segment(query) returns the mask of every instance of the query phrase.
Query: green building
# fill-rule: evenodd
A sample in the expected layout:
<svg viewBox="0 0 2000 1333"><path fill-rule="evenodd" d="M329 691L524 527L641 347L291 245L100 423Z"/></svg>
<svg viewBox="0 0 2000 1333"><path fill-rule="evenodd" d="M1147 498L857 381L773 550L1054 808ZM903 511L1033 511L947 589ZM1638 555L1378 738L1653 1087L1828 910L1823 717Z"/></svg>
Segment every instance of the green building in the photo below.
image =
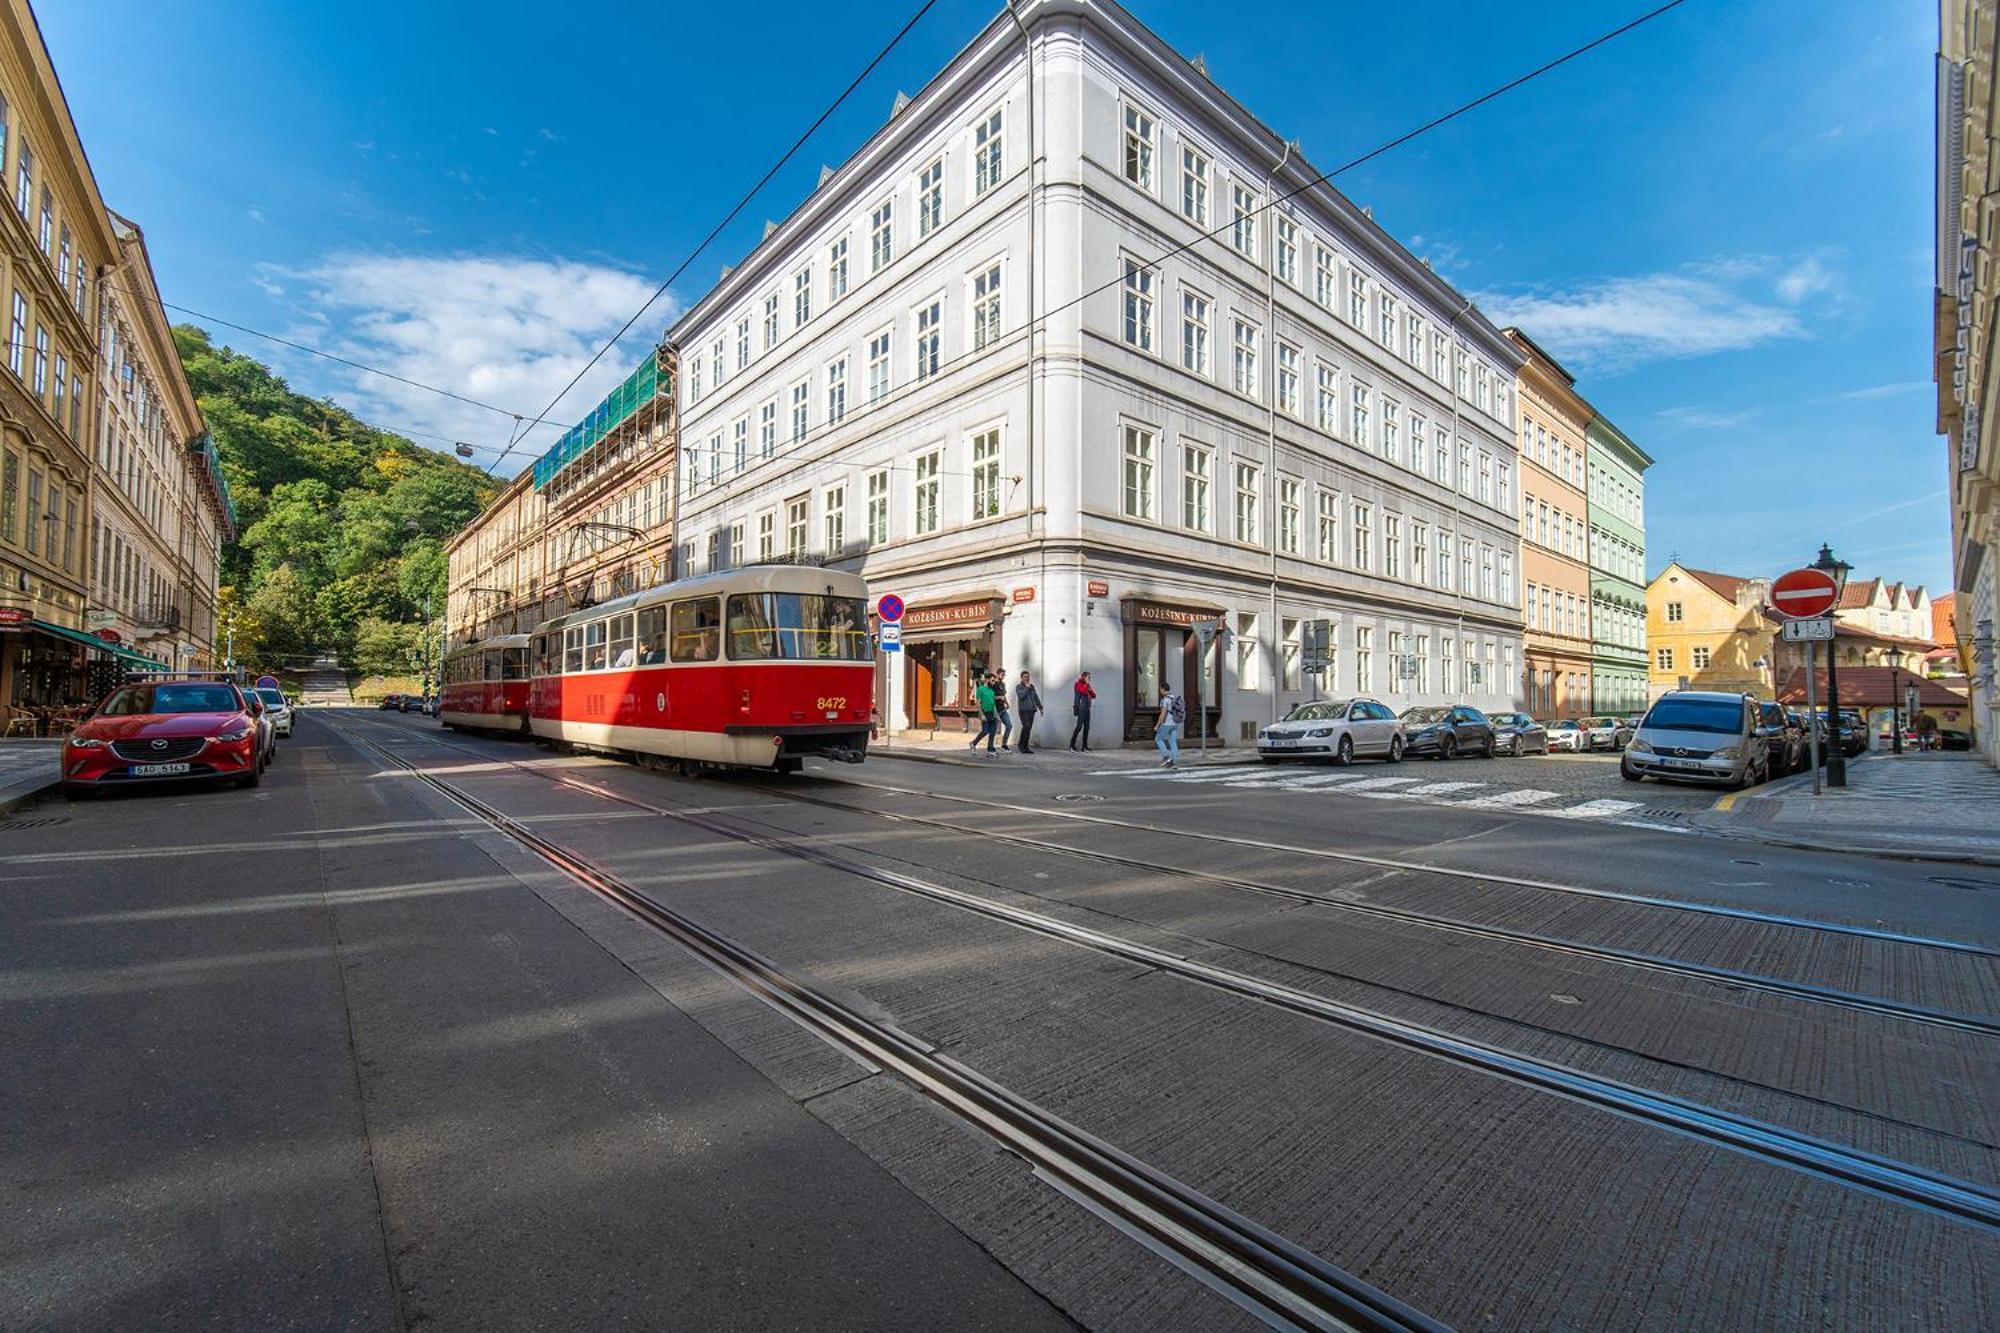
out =
<svg viewBox="0 0 2000 1333"><path fill-rule="evenodd" d="M1594 712L1624 715L1642 712L1647 702L1648 663L1646 637L1644 502L1644 472L1655 461L1605 418L1598 415L1588 427L1587 503L1589 531L1588 556L1592 603L1592 707Z"/></svg>

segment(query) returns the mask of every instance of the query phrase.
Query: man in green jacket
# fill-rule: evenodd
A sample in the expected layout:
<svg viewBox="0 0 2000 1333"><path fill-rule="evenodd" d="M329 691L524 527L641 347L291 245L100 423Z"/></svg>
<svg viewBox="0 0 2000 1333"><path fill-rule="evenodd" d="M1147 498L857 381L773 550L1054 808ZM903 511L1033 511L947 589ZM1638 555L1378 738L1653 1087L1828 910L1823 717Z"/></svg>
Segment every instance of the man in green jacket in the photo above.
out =
<svg viewBox="0 0 2000 1333"><path fill-rule="evenodd" d="M968 748L976 751L981 741L985 740L989 756L997 754L995 743L998 721L995 690L990 676L981 676L978 681L975 696L982 718L981 730L970 743Z"/></svg>

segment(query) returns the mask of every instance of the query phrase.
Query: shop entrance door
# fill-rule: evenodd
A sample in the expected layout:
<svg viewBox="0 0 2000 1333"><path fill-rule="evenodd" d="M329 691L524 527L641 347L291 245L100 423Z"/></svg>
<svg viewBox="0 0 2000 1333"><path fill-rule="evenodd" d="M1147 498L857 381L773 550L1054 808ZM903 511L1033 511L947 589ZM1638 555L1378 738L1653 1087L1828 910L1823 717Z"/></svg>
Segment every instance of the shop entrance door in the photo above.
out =
<svg viewBox="0 0 2000 1333"><path fill-rule="evenodd" d="M940 645L933 643L909 645L905 649L909 662L907 708L910 725L917 728L936 728L935 704L936 678Z"/></svg>

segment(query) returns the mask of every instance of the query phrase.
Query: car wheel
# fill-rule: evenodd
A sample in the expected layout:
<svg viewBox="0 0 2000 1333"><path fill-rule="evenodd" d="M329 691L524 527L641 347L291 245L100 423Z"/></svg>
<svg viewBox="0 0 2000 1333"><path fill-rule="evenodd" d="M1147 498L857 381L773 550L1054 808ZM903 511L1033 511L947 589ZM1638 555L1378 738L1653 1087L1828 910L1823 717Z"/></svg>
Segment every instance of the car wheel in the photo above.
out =
<svg viewBox="0 0 2000 1333"><path fill-rule="evenodd" d="M1496 756L1496 741L1490 733L1487 738L1483 753L1483 758L1492 759Z"/></svg>
<svg viewBox="0 0 2000 1333"><path fill-rule="evenodd" d="M1402 736L1398 735L1392 738L1387 755L1387 763L1400 763L1404 754L1404 740Z"/></svg>
<svg viewBox="0 0 2000 1333"><path fill-rule="evenodd" d="M1621 777L1628 782L1642 782L1642 775L1635 772L1621 760L1620 769Z"/></svg>
<svg viewBox="0 0 2000 1333"><path fill-rule="evenodd" d="M1343 735L1340 739L1337 749L1336 762L1339 766L1345 767L1351 765L1353 761L1353 749L1351 737Z"/></svg>
<svg viewBox="0 0 2000 1333"><path fill-rule="evenodd" d="M1439 738L1438 745L1438 759L1448 761L1456 758L1456 745L1455 736L1450 733L1446 733Z"/></svg>

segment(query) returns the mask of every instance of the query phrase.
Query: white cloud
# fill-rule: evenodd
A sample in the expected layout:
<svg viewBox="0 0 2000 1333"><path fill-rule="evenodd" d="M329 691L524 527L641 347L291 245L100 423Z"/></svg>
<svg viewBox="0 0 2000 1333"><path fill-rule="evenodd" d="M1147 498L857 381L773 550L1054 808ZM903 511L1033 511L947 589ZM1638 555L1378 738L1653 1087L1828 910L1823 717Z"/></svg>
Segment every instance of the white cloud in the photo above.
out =
<svg viewBox="0 0 2000 1333"><path fill-rule="evenodd" d="M1919 391L1929 391L1933 386L1930 381L1908 381L1881 384L1844 392L1835 396L1837 401L1866 401L1882 399Z"/></svg>
<svg viewBox="0 0 2000 1333"><path fill-rule="evenodd" d="M1646 361L1692 357L1745 349L1776 340L1805 336L1806 324L1798 305L1837 288L1837 276L1823 257L1815 255L1781 269L1773 259L1756 256L1723 257L1663 272L1599 279L1563 289L1481 292L1476 299L1496 322L1518 325L1575 370L1620 371Z"/></svg>
<svg viewBox="0 0 2000 1333"><path fill-rule="evenodd" d="M510 257L341 254L331 256L309 269L278 275L305 325L300 338L340 355L532 418L654 292L656 282L623 269L581 262ZM508 440L513 424L504 416L374 375L336 367L337 396L373 425L482 446L474 462L489 463ZM562 401L547 423L528 433L525 445L498 465L502 476L516 472L627 375L675 313L670 295L662 298ZM312 381L329 374L320 361L309 369Z"/></svg>
<svg viewBox="0 0 2000 1333"><path fill-rule="evenodd" d="M1670 428L1677 430L1716 430L1733 429L1746 424L1756 416L1755 410L1720 411L1692 406L1676 406L1661 410L1656 416Z"/></svg>

